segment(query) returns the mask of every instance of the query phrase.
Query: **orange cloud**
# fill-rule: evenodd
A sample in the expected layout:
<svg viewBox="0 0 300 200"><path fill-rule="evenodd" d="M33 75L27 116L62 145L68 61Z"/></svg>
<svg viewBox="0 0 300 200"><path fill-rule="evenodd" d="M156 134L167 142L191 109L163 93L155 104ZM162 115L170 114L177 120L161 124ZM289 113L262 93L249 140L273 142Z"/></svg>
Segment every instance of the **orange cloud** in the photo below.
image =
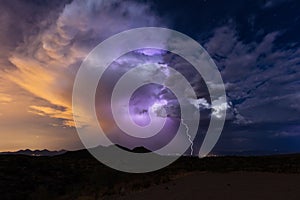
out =
<svg viewBox="0 0 300 200"><path fill-rule="evenodd" d="M153 26L157 24L156 16L150 13L145 17L144 13L150 11L148 5L134 2L126 3L116 0L120 5L117 9L113 2L99 3L99 1L90 0L87 2L76 0L71 3L66 5L63 10L58 16L57 19L49 20L49 24L40 29L35 35L24 35L24 42L16 48L9 60L17 69L13 70L7 71L5 77L27 91L40 98L49 102L48 106L31 105L29 111L36 114L53 118L63 119L63 125L74 126L73 118L71 113L72 109L72 93L73 83L77 69L84 58L92 48L109 36L124 30L131 28L138 27L142 24L146 26ZM88 124L90 118L83 109L80 115L83 123ZM125 17L122 13L127 13Z"/></svg>
<svg viewBox="0 0 300 200"><path fill-rule="evenodd" d="M56 118L61 119L65 122L62 123L66 126L70 127L74 127L75 125L73 120L72 119L72 111L69 109L63 111L49 107L40 106L36 106L32 105L30 108L29 112L40 115L41 116L49 116L53 118Z"/></svg>
<svg viewBox="0 0 300 200"><path fill-rule="evenodd" d="M44 64L41 62L31 59L23 57L19 55L14 55L16 56L10 58L11 63L12 63L19 69L5 75L7 78L17 84L24 89L38 97L47 100L53 107L35 106L31 106L30 111L36 114L62 119L64 120L64 125L71 126L75 125L71 122L73 121L71 110L71 102L72 80L64 72L61 68L49 65ZM7 98L2 97L1 99L6 100L10 100ZM64 108L60 110L55 108L57 107Z"/></svg>
<svg viewBox="0 0 300 200"><path fill-rule="evenodd" d="M6 104L12 102L12 99L10 95L2 93L0 93L0 103L2 104Z"/></svg>

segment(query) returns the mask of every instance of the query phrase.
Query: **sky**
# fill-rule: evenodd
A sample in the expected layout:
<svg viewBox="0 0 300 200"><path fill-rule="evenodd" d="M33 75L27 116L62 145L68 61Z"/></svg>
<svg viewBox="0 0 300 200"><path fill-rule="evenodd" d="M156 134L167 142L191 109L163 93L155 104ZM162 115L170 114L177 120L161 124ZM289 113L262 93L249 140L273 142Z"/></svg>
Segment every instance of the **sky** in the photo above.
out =
<svg viewBox="0 0 300 200"><path fill-rule="evenodd" d="M152 0L147 1L95 0L82 1L78 0L49 1L39 0L3 0L0 10L0 86L0 151L12 151L20 149L48 149L53 150L64 149L73 150L83 148L75 129L72 113L72 91L74 79L81 63L91 50L104 40L115 34L132 28L153 26L170 28L186 34L201 44L214 60L222 76L225 85L228 105L225 126L220 139L214 149L215 152L273 152L277 153L300 152L300 71L300 14L299 16L300 4L297 0L232 1L210 0L183 2L179 0L170 1ZM195 150L199 149L207 123L206 116L211 115L209 106L210 101L202 78L194 75L191 70L185 71L186 62L177 56L164 52L153 55L146 51L130 53L118 59L107 73L110 78L101 82L112 84L115 79L121 75L128 66L151 60L156 63L163 63L182 71L192 84L198 95L197 104L204 119L194 143ZM151 85L137 91L131 105L137 105L140 96L151 100L146 91L153 91L157 96L161 90L160 86ZM99 100L96 106L98 113L105 113L107 106L100 99L106 95L100 92L112 90L108 87L100 89L96 96ZM161 138L142 145L156 149L160 144ZM126 142L111 133L111 138L117 142L131 146L135 144ZM169 101L174 98L171 92L164 91ZM174 119L178 115L175 110L167 111ZM111 119L107 119L108 129L114 126ZM143 111L145 107L141 106L131 112ZM177 127L176 123L169 126Z"/></svg>

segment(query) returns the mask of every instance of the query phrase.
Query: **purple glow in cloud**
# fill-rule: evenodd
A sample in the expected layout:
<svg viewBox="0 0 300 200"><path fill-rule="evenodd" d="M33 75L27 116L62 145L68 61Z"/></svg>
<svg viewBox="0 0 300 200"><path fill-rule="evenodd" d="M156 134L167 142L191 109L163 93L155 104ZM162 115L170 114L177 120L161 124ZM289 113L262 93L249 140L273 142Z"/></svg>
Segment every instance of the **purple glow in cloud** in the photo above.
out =
<svg viewBox="0 0 300 200"><path fill-rule="evenodd" d="M97 139L100 143L121 144L113 139L130 143L134 146L150 147L151 152L138 155L123 150L113 145L110 152L100 152L96 149L89 150L98 160L113 168L128 172L145 172L164 167L177 159L177 157L168 157L171 159L156 159L157 154L164 155L183 155L190 147L193 154L193 141L196 136L199 127L200 117L199 111L190 103L189 99L199 99L190 81L179 71L171 67L168 62L164 62L164 56L157 62L144 59L139 63L126 62L126 58L121 62L114 61L130 52L146 47L149 48L164 49L185 59L203 78L207 86L213 110L220 105L215 100L226 101L225 90L219 71L205 50L194 40L183 34L170 29L155 27L144 27L125 31L107 39L96 47L82 64L77 74L72 95L75 122L77 114L84 108L93 121L86 129L77 128L80 138L87 148L95 138L92 134L96 132L101 133ZM156 138L162 141L176 126L167 126L172 119L167 112L162 112L169 103L167 99L159 99L154 102L145 106L146 108L139 112L144 113L148 112L151 119L149 124L143 127L136 124L132 119L132 113L130 113L130 102L135 92L143 86L152 83L157 84L169 89L176 97L180 106L180 119L176 118L172 120L179 125L172 138L155 151L146 139ZM214 147L220 135L226 116L226 110L220 110L220 120L212 113L210 124L198 155L203 158ZM108 132L100 124L104 120L115 124L115 130ZM102 100L97 95L101 95L104 107L108 107L106 115L101 114L95 105ZM116 161L116 157L130 162L129 168ZM110 67L114 62L118 65L108 73ZM109 81L112 85L103 82L103 78ZM110 137L117 132L116 138ZM123 70L118 74L118 68ZM171 39L166 40L169 36ZM162 116L157 115L159 112ZM100 140L100 136L104 141Z"/></svg>
<svg viewBox="0 0 300 200"><path fill-rule="evenodd" d="M151 112L156 114L157 110L153 111L153 105L157 105L157 102L161 101L159 97L159 93L161 92L162 88L163 87L155 84L150 84L141 87L137 90L136 91L131 98L131 100L129 106L129 113L132 115L130 116L135 123L140 126L145 126L149 124L151 119L150 118L150 112Z"/></svg>
<svg viewBox="0 0 300 200"><path fill-rule="evenodd" d="M167 52L164 50L149 48L143 48L145 49L140 49L135 51L135 52L148 56L162 55Z"/></svg>
<svg viewBox="0 0 300 200"><path fill-rule="evenodd" d="M121 130L116 125L114 130L106 131L108 136L114 143L121 144L128 147L143 146L152 150L159 149L169 142L174 136L180 124L180 107L178 101L173 93L168 89L162 85L151 83L139 87L132 95L129 102L129 109L130 119L126 114L126 108L122 111L119 110L118 116L128 123L132 120L137 125L143 127L148 126L151 120L155 123L164 120L166 120L164 127L155 135L141 139L128 135ZM147 48L132 52L120 57L105 71L105 75L100 79L98 91L102 91L101 95L96 95L98 105L97 109L99 118L104 119L105 123L115 123L111 110L105 108L110 106L110 96L117 82L126 72L141 64L150 63L157 65L157 70L163 71L164 77L157 77L161 79L169 79L170 74L164 61L164 56L167 52L160 50ZM156 72L154 71L143 71L139 74L136 74L132 79L155 76ZM136 133L137 135L142 137L144 133ZM122 104L126 105L125 100ZM123 117L119 115L125 115ZM104 115L104 110L106 110Z"/></svg>

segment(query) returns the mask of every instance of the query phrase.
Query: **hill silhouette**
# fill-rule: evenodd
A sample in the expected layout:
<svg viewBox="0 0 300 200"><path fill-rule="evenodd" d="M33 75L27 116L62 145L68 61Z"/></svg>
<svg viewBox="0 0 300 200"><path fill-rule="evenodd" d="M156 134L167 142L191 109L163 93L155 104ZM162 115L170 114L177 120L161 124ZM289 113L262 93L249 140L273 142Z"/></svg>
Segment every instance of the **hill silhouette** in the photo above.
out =
<svg viewBox="0 0 300 200"><path fill-rule="evenodd" d="M171 181L186 174L197 173L228 173L240 171L247 172L260 172L294 174L300 174L300 154L286 155L247 157L238 156L208 157L200 159L196 157L182 157L172 164L165 168L154 172L142 174L132 174L120 172L112 169L104 165L98 161L86 150L72 151L56 156L43 156L39 157L23 155L0 155L0 180L1 200L12 199L41 199L45 200L50 199L101 199L108 198L115 195L122 196L151 187L156 185L167 184ZM142 147L138 147L128 151L141 152L149 151ZM106 149L110 147L98 147Z"/></svg>
<svg viewBox="0 0 300 200"><path fill-rule="evenodd" d="M120 148L129 152L138 153L148 153L152 151L150 150L149 150L146 148L142 146L133 148L134 149L129 149L120 145L117 144L116 146Z"/></svg>
<svg viewBox="0 0 300 200"><path fill-rule="evenodd" d="M52 151L46 149L42 150L33 150L27 149L25 150L21 150L13 152L1 152L0 155L2 154L3 155L20 155L37 156L54 156L63 154L67 152L66 150Z"/></svg>

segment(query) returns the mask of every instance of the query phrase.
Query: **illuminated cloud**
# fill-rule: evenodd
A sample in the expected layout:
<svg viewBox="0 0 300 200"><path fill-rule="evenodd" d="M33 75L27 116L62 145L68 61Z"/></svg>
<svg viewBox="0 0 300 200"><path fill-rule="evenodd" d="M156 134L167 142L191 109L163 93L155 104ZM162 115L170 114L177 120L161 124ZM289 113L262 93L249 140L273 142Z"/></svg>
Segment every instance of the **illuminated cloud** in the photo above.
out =
<svg viewBox="0 0 300 200"><path fill-rule="evenodd" d="M66 110L61 110L55 109L51 107L35 106L30 106L30 108L29 112L31 112L38 115L43 116L50 116L50 117L64 120L64 125L67 126L71 127L74 126L74 123L72 119L72 114L71 110L64 111Z"/></svg>
<svg viewBox="0 0 300 200"><path fill-rule="evenodd" d="M10 95L2 93L0 93L0 104L6 104L12 102L12 99Z"/></svg>
<svg viewBox="0 0 300 200"><path fill-rule="evenodd" d="M210 108L210 105L205 98L201 98L197 99L189 99L189 102L193 105L198 109L202 108L206 109Z"/></svg>
<svg viewBox="0 0 300 200"><path fill-rule="evenodd" d="M49 106L30 105L30 112L62 120L63 125L73 126L71 111L71 98L73 82L76 72L81 62L93 47L110 36L121 31L136 27L145 26L153 26L159 24L159 20L152 12L147 4L132 2L126 2L118 0L105 1L90 0L86 1L75 0L67 4L57 18L47 20L46 24L40 25L42 27L38 33L31 34L26 34L24 43L18 46L9 59L9 61L18 69L8 71L5 77L31 93L37 97L48 101ZM9 99L2 97L2 101Z"/></svg>

